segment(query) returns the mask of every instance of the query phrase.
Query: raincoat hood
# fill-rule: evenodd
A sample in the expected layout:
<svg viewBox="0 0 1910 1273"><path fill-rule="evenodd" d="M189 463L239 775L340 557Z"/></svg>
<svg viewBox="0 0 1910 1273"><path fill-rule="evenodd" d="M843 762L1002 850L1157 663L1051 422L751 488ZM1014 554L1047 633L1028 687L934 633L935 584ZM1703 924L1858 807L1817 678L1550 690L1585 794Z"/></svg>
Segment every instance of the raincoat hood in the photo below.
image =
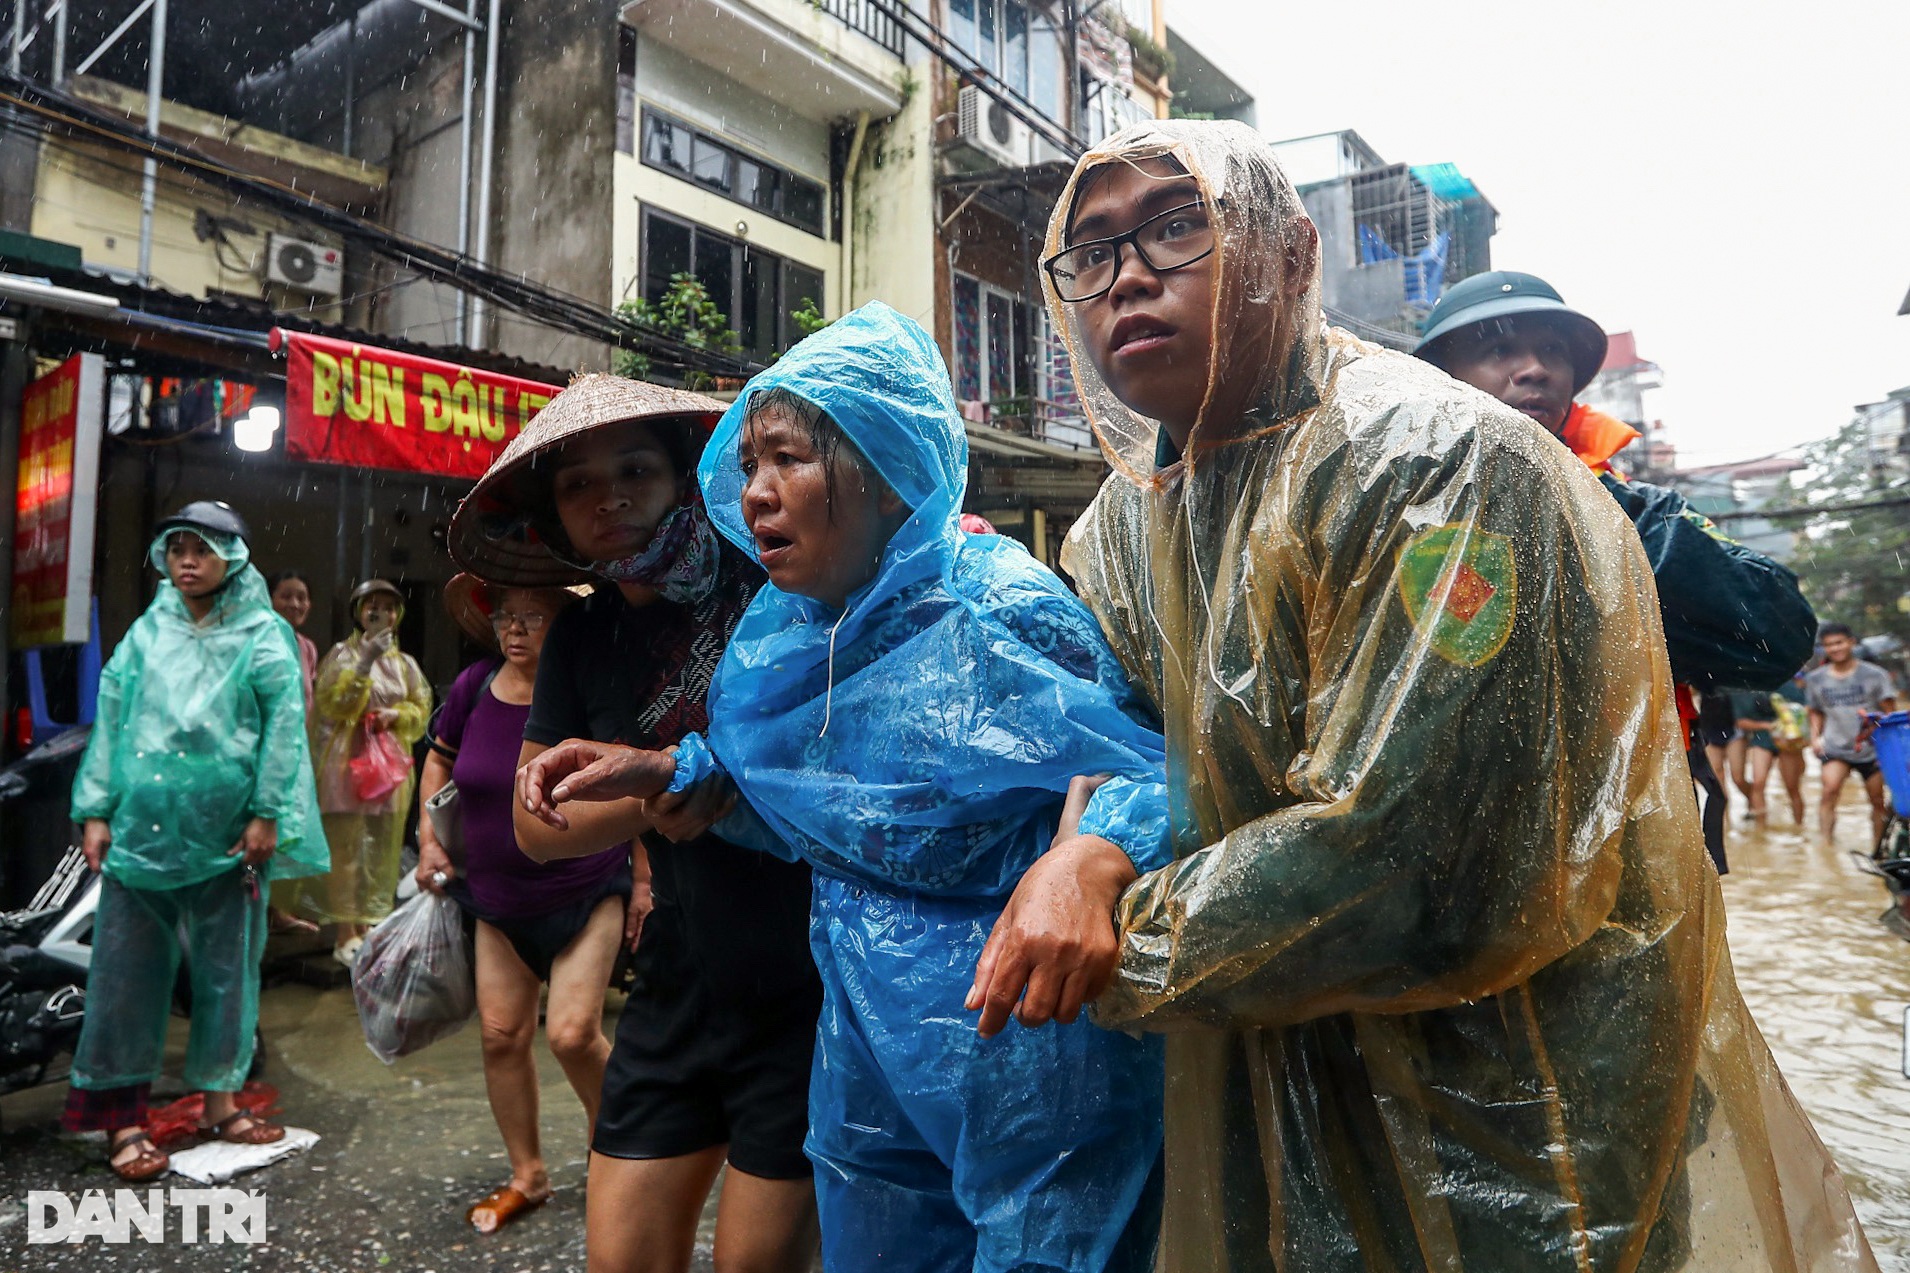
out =
<svg viewBox="0 0 1910 1273"><path fill-rule="evenodd" d="M1113 135L1083 156L1059 199L1048 230L1044 257L1069 247L1069 225L1080 199L1107 167L1170 160L1196 182L1215 226L1213 348L1228 355L1212 359L1199 419L1189 439L1187 458L1280 423L1317 403L1325 368L1316 232L1296 192L1260 133L1241 122L1166 121L1137 123ZM1078 394L1111 465L1128 480L1147 485L1154 480L1162 425L1122 403L1092 361L1080 320L1082 305L1061 302L1045 271L1042 284L1072 361ZM1248 420L1209 418L1220 377L1250 375Z"/></svg>
<svg viewBox="0 0 1910 1273"><path fill-rule="evenodd" d="M796 345L769 370L755 377L718 423L697 470L708 513L719 531L754 560L759 549L742 516L741 497L746 482L736 450L754 394L780 388L825 411L913 513L884 550L875 578L848 600L842 617L850 624L912 581L947 573L966 534L958 525L967 482L968 448L966 434L939 349L921 326L879 302L863 306ZM831 606L777 591L773 586L765 589L810 619L833 613Z"/></svg>
<svg viewBox="0 0 1910 1273"><path fill-rule="evenodd" d="M221 587L226 587L250 560L249 547L245 540L236 534L228 534L197 525L166 525L159 530L150 544L147 555L148 562L163 577L169 577L166 561L167 547L173 536L189 534L199 537L227 566L226 582Z"/></svg>
<svg viewBox="0 0 1910 1273"><path fill-rule="evenodd" d="M912 511L882 553L873 578L836 608L768 585L759 592L731 639L711 689L709 745L782 840L824 870L936 892L992 897L1007 892L1046 844L1069 779L1104 772L1128 780L1109 785L1107 837L1142 859L1162 842L1164 818L1137 795L1126 813L1112 814L1119 791L1158 790L1162 749L1086 609L1019 544L999 536L971 536L958 526L967 473L967 437L939 351L921 327L882 304L869 304L802 342L750 383L718 424L698 470L710 517L722 533L753 556L756 546L742 518L743 478L736 447L753 394L780 387L826 413Z"/></svg>

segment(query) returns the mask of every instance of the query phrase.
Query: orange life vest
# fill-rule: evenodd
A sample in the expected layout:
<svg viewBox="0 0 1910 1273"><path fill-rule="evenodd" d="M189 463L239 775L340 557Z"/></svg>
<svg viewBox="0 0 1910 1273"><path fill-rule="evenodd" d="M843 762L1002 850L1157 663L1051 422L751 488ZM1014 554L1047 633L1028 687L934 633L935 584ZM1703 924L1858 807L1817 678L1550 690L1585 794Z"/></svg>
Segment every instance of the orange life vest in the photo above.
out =
<svg viewBox="0 0 1910 1273"><path fill-rule="evenodd" d="M1581 404L1574 404L1560 431L1560 438L1595 473L1610 473L1621 482L1627 479L1611 462L1612 456L1642 436L1639 430L1615 418Z"/></svg>

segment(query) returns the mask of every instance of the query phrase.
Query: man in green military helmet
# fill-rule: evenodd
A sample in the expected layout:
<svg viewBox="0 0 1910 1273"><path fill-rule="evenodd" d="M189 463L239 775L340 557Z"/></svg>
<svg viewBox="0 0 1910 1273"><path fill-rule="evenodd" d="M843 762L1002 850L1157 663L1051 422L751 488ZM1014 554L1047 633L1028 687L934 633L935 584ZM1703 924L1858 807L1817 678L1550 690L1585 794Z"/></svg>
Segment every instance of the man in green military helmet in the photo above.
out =
<svg viewBox="0 0 1910 1273"><path fill-rule="evenodd" d="M1448 291L1430 313L1416 355L1535 420L1583 461L1618 502L1644 542L1657 590L1669 664L1682 696L1681 715L1696 717L1691 691L1762 690L1783 686L1811 656L1816 619L1790 569L1732 540L1670 488L1629 480L1614 459L1641 435L1636 428L1574 399L1591 383L1606 357L1607 337L1596 321L1568 307L1556 289L1536 275L1495 270L1468 278ZM1729 801L1700 744L1688 747L1687 757L1694 779L1705 791L1705 843L1720 871L1725 871L1724 814Z"/></svg>

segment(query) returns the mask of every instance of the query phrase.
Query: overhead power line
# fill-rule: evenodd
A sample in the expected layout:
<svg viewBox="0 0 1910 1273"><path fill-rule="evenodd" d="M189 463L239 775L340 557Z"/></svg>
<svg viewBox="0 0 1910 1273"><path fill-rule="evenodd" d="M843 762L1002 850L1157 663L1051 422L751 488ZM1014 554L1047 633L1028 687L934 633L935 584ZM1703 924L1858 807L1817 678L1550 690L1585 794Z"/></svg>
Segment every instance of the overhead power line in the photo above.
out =
<svg viewBox="0 0 1910 1273"><path fill-rule="evenodd" d="M1709 515L1713 521L1756 518L1768 520L1786 520L1805 519L1886 508L1910 506L1910 494L1870 500L1820 506L1731 511Z"/></svg>
<svg viewBox="0 0 1910 1273"><path fill-rule="evenodd" d="M9 106L40 121L40 127L145 159L149 157L185 170L237 198L251 200L336 235L349 245L544 325L643 354L660 367L746 378L762 367L750 360L696 347L625 320L608 309L523 276L491 268L468 255L397 232L282 183L241 172L180 143L146 134L140 126L26 79L0 72L0 106Z"/></svg>

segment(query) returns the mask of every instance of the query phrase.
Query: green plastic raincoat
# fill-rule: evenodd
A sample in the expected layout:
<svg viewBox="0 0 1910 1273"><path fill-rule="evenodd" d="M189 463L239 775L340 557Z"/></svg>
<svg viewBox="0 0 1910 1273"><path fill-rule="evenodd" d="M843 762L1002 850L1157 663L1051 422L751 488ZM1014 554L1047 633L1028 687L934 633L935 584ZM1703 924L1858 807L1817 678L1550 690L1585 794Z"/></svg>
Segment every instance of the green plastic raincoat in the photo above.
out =
<svg viewBox="0 0 1910 1273"><path fill-rule="evenodd" d="M1082 160L1082 167L1171 155L1198 181L1217 223L1215 365L1262 368L1247 418L1199 420L1183 460L1160 446L1160 428L1121 405L1085 355L1075 307L1048 299L1069 344L1081 394L1115 472L1069 538L1063 556L1126 667L1165 720L1177 861L1136 881L1118 908L1124 960L1097 1020L1168 1034L1166 1269L1569 1271L1874 1269L1839 1173L1789 1092L1733 983L1719 885L1705 858L1679 735L1655 592L1638 538L1590 473L1534 423L1426 365L1321 327L1313 238L1298 199L1257 132L1234 124L1150 123L1125 130ZM1074 183L1061 197L1047 250L1061 247Z"/></svg>
<svg viewBox="0 0 1910 1273"><path fill-rule="evenodd" d="M355 632L328 652L315 673L311 739L326 837L331 847L330 875L323 880L310 880L275 894L276 904L328 923L374 924L390 913L399 875L405 822L417 776L414 769L397 788L377 800L361 801L354 788L349 763L367 747L366 720L371 713L392 708L397 716L389 728L407 757L426 729L432 705L432 690L416 663L394 644L372 663L369 672L361 671L362 632Z"/></svg>
<svg viewBox="0 0 1910 1273"><path fill-rule="evenodd" d="M205 621L195 623L171 582L161 581L154 601L124 637L101 675L96 723L73 788L73 820L105 819L110 827L87 991L87 1013L73 1064L72 1085L96 1091L152 1081L160 1068L183 932L194 1001L184 1079L197 1090L236 1091L253 1059L260 962L266 930L262 879L310 876L329 862L307 750L302 675L291 628L272 609L264 581L235 539L214 546L228 562L229 580ZM253 879L231 851L254 816L276 820L278 850ZM163 536L151 556L163 563Z"/></svg>
<svg viewBox="0 0 1910 1273"><path fill-rule="evenodd" d="M172 583L162 580L153 603L134 623L102 671L94 729L74 783L70 812L74 820L106 819L112 838L103 873L129 888L162 889L194 884L237 867L240 859L227 855L253 816L276 820L279 846L268 867L271 877L287 879L326 871L329 858L320 822L306 740L302 674L291 628L272 610L265 582L254 566L241 564L204 623L194 623Z"/></svg>

